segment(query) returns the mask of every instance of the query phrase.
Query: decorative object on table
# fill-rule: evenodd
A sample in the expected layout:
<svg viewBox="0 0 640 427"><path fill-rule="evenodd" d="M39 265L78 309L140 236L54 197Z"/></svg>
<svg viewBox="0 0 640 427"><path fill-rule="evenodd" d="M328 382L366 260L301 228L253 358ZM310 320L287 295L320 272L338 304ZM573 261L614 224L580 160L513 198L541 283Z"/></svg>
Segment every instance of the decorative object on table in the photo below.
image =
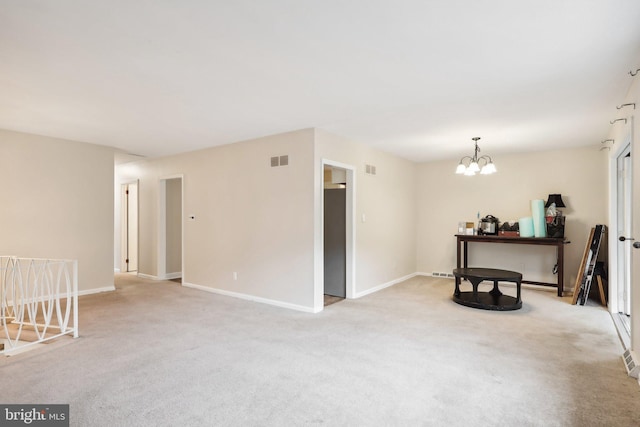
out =
<svg viewBox="0 0 640 427"><path fill-rule="evenodd" d="M504 236L517 237L520 235L519 228L519 222L512 220L503 223L499 228L499 235Z"/></svg>
<svg viewBox="0 0 640 427"><path fill-rule="evenodd" d="M546 218L547 237L564 237L565 221L565 217L559 208L565 208L566 206L562 198L561 194L549 194L545 207L547 210L545 220Z"/></svg>
<svg viewBox="0 0 640 427"><path fill-rule="evenodd" d="M474 227L474 223L472 222L466 222L466 229L464 234L469 235L473 235L477 232L476 231Z"/></svg>
<svg viewBox="0 0 640 427"><path fill-rule="evenodd" d="M462 222L458 222L458 233L456 234L471 235L475 235L477 231L473 222L464 221Z"/></svg>
<svg viewBox="0 0 640 427"><path fill-rule="evenodd" d="M546 237L546 225L544 204L544 200L537 199L531 201L531 208L532 216L534 231L534 237Z"/></svg>
<svg viewBox="0 0 640 427"><path fill-rule="evenodd" d="M478 231L478 235L497 235L499 227L499 219L492 215L488 215L480 220Z"/></svg>
<svg viewBox="0 0 640 427"><path fill-rule="evenodd" d="M606 225L596 225L591 231L589 237L578 273L574 290L572 304L580 303L580 305L584 305L589 295L591 285L595 270L599 251L606 229ZM603 286L601 280L598 281L599 286ZM602 288L601 291L601 295L605 294Z"/></svg>
<svg viewBox="0 0 640 427"><path fill-rule="evenodd" d="M518 224L519 222L519 227L520 237L534 237L534 231L533 218L531 217L524 217L519 219Z"/></svg>
<svg viewBox="0 0 640 427"><path fill-rule="evenodd" d="M475 137L471 139L475 142L475 150L473 156L466 156L460 159L460 161L456 169L456 174L463 174L467 176L473 176L478 172L481 174L486 175L495 173L497 170L490 156L484 155L478 157L478 153L481 151L477 144L480 137ZM481 169L480 163L484 163Z"/></svg>

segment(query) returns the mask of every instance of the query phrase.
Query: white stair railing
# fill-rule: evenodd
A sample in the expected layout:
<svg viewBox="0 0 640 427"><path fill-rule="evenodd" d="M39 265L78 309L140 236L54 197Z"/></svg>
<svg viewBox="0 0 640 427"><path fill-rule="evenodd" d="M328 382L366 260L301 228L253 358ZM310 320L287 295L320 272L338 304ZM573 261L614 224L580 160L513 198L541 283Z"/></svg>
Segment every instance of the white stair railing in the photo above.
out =
<svg viewBox="0 0 640 427"><path fill-rule="evenodd" d="M77 260L56 260L0 256L0 354L8 355L24 348L66 335L73 335L74 338L78 337L78 319Z"/></svg>

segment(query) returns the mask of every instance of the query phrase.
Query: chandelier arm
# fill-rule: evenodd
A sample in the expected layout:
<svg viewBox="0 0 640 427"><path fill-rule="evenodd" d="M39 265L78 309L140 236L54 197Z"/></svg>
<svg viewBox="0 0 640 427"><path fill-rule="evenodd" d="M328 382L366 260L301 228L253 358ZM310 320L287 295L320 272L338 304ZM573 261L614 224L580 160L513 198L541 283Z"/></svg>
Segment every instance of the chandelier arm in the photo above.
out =
<svg viewBox="0 0 640 427"><path fill-rule="evenodd" d="M464 160L467 159L471 161L475 160L470 156L465 156L460 159L459 163L463 163Z"/></svg>
<svg viewBox="0 0 640 427"><path fill-rule="evenodd" d="M485 162L485 164L492 163L492 158L488 155L483 155L477 160L484 160Z"/></svg>

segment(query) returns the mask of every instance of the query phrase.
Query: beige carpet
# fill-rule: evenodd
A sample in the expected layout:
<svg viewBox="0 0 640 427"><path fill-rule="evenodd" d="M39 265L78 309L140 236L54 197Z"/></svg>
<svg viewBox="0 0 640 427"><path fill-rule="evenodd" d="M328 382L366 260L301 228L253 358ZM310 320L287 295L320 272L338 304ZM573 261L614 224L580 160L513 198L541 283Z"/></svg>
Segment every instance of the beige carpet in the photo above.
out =
<svg viewBox="0 0 640 427"><path fill-rule="evenodd" d="M620 356L623 351L608 313L598 305L574 306L550 291L523 289L524 308L514 312L491 312L464 307L451 302L452 280L418 277L357 300L346 300L327 307L321 314L308 314L184 288L173 282L156 282L118 275L116 292L80 297L80 338L57 341L44 349L0 360L3 383L0 393L1 403L70 403L71 425L78 426L579 426L640 426L640 387L635 379L627 377Z"/></svg>

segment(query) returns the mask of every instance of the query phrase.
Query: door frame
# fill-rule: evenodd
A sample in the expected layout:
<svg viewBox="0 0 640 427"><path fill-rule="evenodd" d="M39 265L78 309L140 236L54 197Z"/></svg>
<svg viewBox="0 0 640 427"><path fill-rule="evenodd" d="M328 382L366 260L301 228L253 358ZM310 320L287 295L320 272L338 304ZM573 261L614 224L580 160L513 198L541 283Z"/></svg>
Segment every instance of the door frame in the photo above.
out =
<svg viewBox="0 0 640 427"><path fill-rule="evenodd" d="M316 254L316 261L319 268L316 269L316 276L314 282L314 312L319 312L323 310L324 306L324 166L334 167L346 170L346 288L346 298L351 299L355 298L356 275L355 256L356 251L355 244L355 237L356 227L355 216L356 208L355 204L356 196L356 170L355 166L335 161L328 159L322 158L318 175L319 180L317 190L320 195L319 209L315 212L319 222L320 232L318 238L318 250Z"/></svg>
<svg viewBox="0 0 640 427"><path fill-rule="evenodd" d="M129 241L129 220L128 211L129 201L126 192L129 185L136 185L137 191L137 196L135 201L136 205L136 222L137 220L136 229L136 260L139 264L139 188L140 190L139 180L131 180L133 181L123 182L120 185L120 216L120 272L127 273L129 272L127 260L129 251L128 245ZM138 272L138 267L134 271Z"/></svg>
<svg viewBox="0 0 640 427"><path fill-rule="evenodd" d="M166 242L167 238L166 233L166 184L167 180L176 179L180 179L181 187L181 265L181 275L184 283L185 271L184 240L184 211L184 174L175 174L166 176L160 177L158 181L158 219L157 262L157 278L161 280L167 280L177 278L172 275L167 273L166 268Z"/></svg>
<svg viewBox="0 0 640 427"><path fill-rule="evenodd" d="M620 282L618 271L620 260L618 254L618 232L619 228L618 213L619 204L618 189L619 182L618 171L618 159L628 151L633 149L630 129L623 134L622 143L618 145L616 149L610 152L609 161L610 184L609 193L609 231L608 235L609 259L609 263L610 267L608 273L608 283L609 287L608 294L608 308L622 342L623 346L628 350L631 346L631 337L622 323L619 317L618 295ZM631 162L632 173L633 175L633 162ZM633 157L633 150L630 155Z"/></svg>

